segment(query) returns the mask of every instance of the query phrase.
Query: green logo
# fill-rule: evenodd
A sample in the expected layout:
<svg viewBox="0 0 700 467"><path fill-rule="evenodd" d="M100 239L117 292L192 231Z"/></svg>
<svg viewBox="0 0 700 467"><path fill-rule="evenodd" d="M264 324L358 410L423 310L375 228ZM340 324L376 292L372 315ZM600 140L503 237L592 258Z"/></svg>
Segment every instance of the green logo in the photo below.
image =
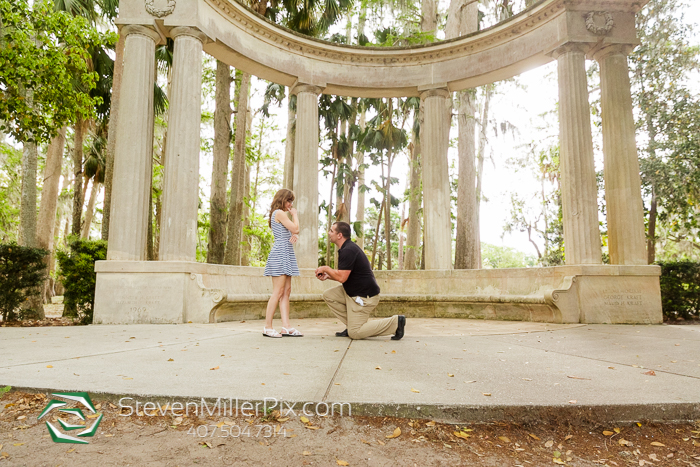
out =
<svg viewBox="0 0 700 467"><path fill-rule="evenodd" d="M58 421L64 431L70 431L82 429L76 437L65 434L49 422L46 421L47 428L54 442L58 443L89 444L88 441L80 438L91 437L95 434L104 415L100 413L92 426L88 426L86 420L85 416L80 408L65 408L68 403L61 400L51 399L38 417L39 420L55 409L62 413L69 414L79 419L84 423L69 423L59 418ZM51 395L79 403L94 414L97 413L95 408L87 392L58 392Z"/></svg>

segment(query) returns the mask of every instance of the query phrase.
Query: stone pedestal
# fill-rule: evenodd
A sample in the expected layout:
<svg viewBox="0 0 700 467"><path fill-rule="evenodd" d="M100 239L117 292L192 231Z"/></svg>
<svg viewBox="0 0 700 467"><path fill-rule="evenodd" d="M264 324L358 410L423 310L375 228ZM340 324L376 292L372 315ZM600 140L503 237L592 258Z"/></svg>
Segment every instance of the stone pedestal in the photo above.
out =
<svg viewBox="0 0 700 467"><path fill-rule="evenodd" d="M421 97L424 101L424 122L421 136L423 176L424 214L425 225L424 230L425 265L426 269L452 269L451 232L451 205L447 153L449 142L450 116L448 112L450 93L445 89L432 89L422 92Z"/></svg>
<svg viewBox="0 0 700 467"><path fill-rule="evenodd" d="M588 91L584 51L576 45L567 45L555 51L554 55L558 63L560 141L560 164L563 211L565 258L567 265L601 263L601 245L598 221L597 191L593 152Z"/></svg>
<svg viewBox="0 0 700 467"><path fill-rule="evenodd" d="M148 215L152 174L153 122L153 99L155 72L155 46L161 37L153 30L139 25L130 25L122 28L121 33L126 36L125 44L123 76L114 160L113 186L111 201L109 243L107 256L108 260L126 260L137 261L146 259Z"/></svg>
<svg viewBox="0 0 700 467"><path fill-rule="evenodd" d="M318 163L319 130L318 97L321 92L321 88L311 85L297 84L290 92L297 95L297 108L294 166L294 183L296 199L295 205L298 211L300 226L299 240L296 245L295 252L299 268L314 268L318 267Z"/></svg>
<svg viewBox="0 0 700 467"><path fill-rule="evenodd" d="M168 136L166 145L162 224L160 242L159 259L165 261L196 261L197 227L200 137L201 105L202 50L205 37L197 28L177 27L170 32L174 40L174 51L168 127Z"/></svg>
<svg viewBox="0 0 700 467"><path fill-rule="evenodd" d="M612 264L629 265L640 265L647 264L640 172L635 137L635 129L627 57L629 46L623 45L612 45L597 51L594 57L600 63L601 87L601 99L606 201L610 259Z"/></svg>

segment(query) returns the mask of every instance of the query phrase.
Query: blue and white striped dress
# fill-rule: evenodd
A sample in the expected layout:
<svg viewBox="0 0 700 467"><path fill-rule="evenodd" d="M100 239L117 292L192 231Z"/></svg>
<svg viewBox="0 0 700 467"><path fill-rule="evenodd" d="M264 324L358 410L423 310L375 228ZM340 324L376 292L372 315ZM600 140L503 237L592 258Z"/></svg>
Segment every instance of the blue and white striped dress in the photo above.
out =
<svg viewBox="0 0 700 467"><path fill-rule="evenodd" d="M292 243L290 243L291 233L283 224L275 220L276 214L279 210L275 210L272 214L272 229L275 241L268 257L264 272L264 276L279 276L283 275L292 276L298 276L300 275Z"/></svg>

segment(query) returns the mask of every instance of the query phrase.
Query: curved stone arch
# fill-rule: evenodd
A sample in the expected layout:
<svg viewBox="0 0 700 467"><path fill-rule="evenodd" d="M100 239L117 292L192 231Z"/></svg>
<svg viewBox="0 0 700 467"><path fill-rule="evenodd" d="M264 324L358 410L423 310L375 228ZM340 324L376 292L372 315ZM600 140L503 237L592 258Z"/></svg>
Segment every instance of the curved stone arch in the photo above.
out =
<svg viewBox="0 0 700 467"><path fill-rule="evenodd" d="M172 27L189 26L197 28L209 37L203 49L214 57L234 67L264 79L291 87L296 83L312 84L321 87L324 93L358 97L391 97L418 96L424 89L443 88L454 91L478 86L509 78L553 60L550 52L570 40L588 43L635 43L634 13L640 3L632 0L594 0L574 2L567 0L543 0L517 15L482 31L454 39L421 46L383 48L339 45L301 35L270 22L234 0L197 0L179 4L172 14L155 22L166 36ZM124 7L119 22L125 24L151 24L154 19L142 6L143 0L122 0ZM617 26L602 36L587 30L586 17L604 7Z"/></svg>

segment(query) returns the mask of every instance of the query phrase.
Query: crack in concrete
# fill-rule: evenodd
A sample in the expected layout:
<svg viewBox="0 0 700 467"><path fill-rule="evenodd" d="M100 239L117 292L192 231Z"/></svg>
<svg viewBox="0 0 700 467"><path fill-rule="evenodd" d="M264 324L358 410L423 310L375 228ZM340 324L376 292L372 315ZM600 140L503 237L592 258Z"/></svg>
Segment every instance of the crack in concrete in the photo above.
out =
<svg viewBox="0 0 700 467"><path fill-rule="evenodd" d="M329 383L325 393L320 402L326 402L335 380L339 372L343 362L345 358L348 353L353 342L353 340L351 339L334 373Z"/></svg>

